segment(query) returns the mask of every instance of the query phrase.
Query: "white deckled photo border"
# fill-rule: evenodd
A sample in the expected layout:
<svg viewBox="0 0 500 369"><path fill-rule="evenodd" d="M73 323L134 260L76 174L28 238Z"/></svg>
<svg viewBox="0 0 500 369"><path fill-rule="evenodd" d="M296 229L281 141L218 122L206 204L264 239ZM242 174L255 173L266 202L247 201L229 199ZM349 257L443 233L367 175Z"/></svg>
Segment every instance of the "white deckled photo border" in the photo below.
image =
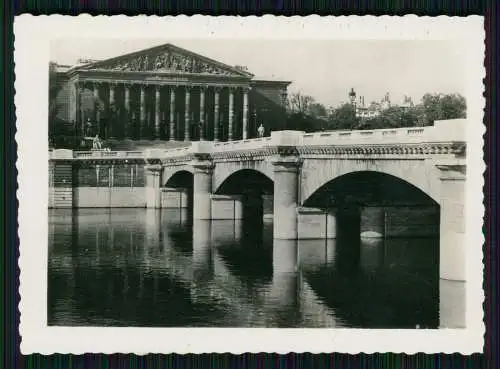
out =
<svg viewBox="0 0 500 369"><path fill-rule="evenodd" d="M455 353L469 354L483 351L484 328L483 255L483 173L486 167L483 158L483 136L485 129L483 122L484 96L484 26L482 17L472 16L463 18L406 16L402 17L323 17L317 16L297 17L239 17L179 16L175 17L119 16L41 16L21 15L14 22L15 46L15 96L18 155L18 182L20 258L20 320L21 350L22 354L83 353L146 353L263 352L338 352L355 354L360 352ZM466 329L411 330L393 329L361 329L181 328L50 327L47 323L48 193L48 70L51 41L58 38L121 39L210 39L277 39L326 40L330 39L383 40L448 40L459 42L466 51L460 55L466 64L467 75L456 76L467 82L467 124L466 243L467 278Z"/></svg>

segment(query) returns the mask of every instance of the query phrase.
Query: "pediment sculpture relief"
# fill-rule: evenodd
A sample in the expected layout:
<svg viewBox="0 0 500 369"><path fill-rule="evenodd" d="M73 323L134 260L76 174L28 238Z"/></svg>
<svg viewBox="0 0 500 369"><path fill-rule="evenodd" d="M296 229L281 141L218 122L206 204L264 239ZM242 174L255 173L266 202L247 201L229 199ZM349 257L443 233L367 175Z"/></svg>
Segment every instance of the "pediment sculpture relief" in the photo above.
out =
<svg viewBox="0 0 500 369"><path fill-rule="evenodd" d="M155 55L140 55L131 59L118 61L112 64L100 66L103 69L107 69L121 71L151 71L166 72L183 73L219 75L223 76L238 75L238 74L194 57L168 51Z"/></svg>

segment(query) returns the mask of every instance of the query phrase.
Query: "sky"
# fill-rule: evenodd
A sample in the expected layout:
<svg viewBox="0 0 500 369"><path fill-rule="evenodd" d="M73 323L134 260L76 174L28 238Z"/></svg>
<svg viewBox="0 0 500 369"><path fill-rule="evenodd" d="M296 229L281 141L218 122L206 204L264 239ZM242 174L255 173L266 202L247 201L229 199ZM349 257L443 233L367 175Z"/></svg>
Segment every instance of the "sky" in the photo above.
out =
<svg viewBox="0 0 500 369"><path fill-rule="evenodd" d="M359 96L364 96L367 104L372 101L378 101L389 91L393 103L401 103L405 95L411 96L416 104L425 93L459 93L465 96L464 69L464 58L466 50L462 49L459 44L447 41L397 40L392 41L350 40L244 40L168 39L151 40L138 39L132 40L111 39L105 40L74 39L68 40L54 40L51 44L51 60L63 64L75 64L79 58L98 59L105 59L163 44L170 43L229 65L245 65L255 78L288 80L292 82L288 89L289 93L298 92L312 96L319 102L327 106L336 106L348 100L348 93L352 87Z"/></svg>

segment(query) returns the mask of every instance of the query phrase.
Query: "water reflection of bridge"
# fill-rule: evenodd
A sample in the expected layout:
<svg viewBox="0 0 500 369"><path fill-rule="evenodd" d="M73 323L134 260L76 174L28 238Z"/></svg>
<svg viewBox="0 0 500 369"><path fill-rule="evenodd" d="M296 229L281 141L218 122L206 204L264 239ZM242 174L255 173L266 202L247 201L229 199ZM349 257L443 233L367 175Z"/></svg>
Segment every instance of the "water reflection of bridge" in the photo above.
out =
<svg viewBox="0 0 500 369"><path fill-rule="evenodd" d="M103 210L78 211L76 216L70 216L51 223L55 229L50 232L58 236L51 240L52 249L49 263L60 276L60 282L73 295L84 283L82 270L90 271L99 285L92 288L91 297L109 299L105 292L123 288L119 295L132 300L133 309L160 309L169 304L168 296L156 301L156 296L164 294L166 280L180 287L182 295L194 306L223 312L223 318L194 321L187 320L186 325L251 326L289 326L329 327L346 325L363 327L375 323L382 327L393 319L387 314L409 310L419 305L425 305L426 313L416 315L414 326L422 323L439 300L437 285L417 283L422 289L409 298L403 288L408 288L408 282L429 274L420 272L422 267L434 271L436 282L438 277L436 268L431 264L424 248L436 253L437 249L434 244L408 246L386 247L390 242L373 241L358 248L348 243L346 249L360 250L360 254L351 259L352 255L343 251L340 240L272 240L272 233L265 230L273 225L264 223L262 233L257 229L245 229L241 221L228 220L208 221L197 220L191 225L186 214L176 210L132 210L115 211ZM385 274L389 276L389 290L376 281ZM156 312L155 318L160 325L162 321L162 312ZM396 303L387 296L392 294L404 302ZM401 284L393 282L403 276ZM409 326L408 322L402 322L400 326ZM107 309L112 308L113 302L109 302ZM68 254L68 244L73 246ZM77 311L69 306L66 310Z"/></svg>
<svg viewBox="0 0 500 369"><path fill-rule="evenodd" d="M175 248L175 243L170 238L167 224L167 236L162 241L164 246L161 258L153 258L154 265L177 278L188 286L193 300L211 304L215 303L227 305L233 317L232 321L249 326L280 326L280 315L300 311L301 315L298 319L307 317L309 325L320 327L332 327L340 325L332 312L321 303L308 283L304 280L298 267L297 252L284 258L283 252L293 249L292 241L275 240L273 247L273 261L272 276L264 288L250 289L231 269L225 260L224 244L233 247L240 241L238 231L242 226L237 224L232 227L236 232L232 234L217 231L231 229L228 221L218 221L214 227L214 221L196 221L193 225L193 240L191 257ZM151 226L162 223L160 212L149 211L157 220L147 222Z"/></svg>
<svg viewBox="0 0 500 369"><path fill-rule="evenodd" d="M304 278L297 264L297 253L288 253L296 246L288 244L295 241L277 241L270 252L277 257L272 261L268 259L261 262L272 264L263 272L258 272L252 278L265 281L256 288L249 287L249 278L242 278L235 270L234 260L228 254L228 250L236 248L239 240L238 226L234 226L235 233L228 233L227 221L220 221L216 224L212 221L200 221L193 225L194 233L189 225L185 223L187 219L176 211L148 210L140 213L145 219L131 218L127 211L119 213L104 211L100 215L91 210L88 216L75 217L70 215L54 226L63 232L52 231L58 235L53 245L66 249L71 244L66 235L73 234L73 248L69 254L53 250L49 262L53 270L63 274L63 280L69 283L71 298L58 303L57 310L71 312L66 315L72 317L72 324L79 324L77 295L81 279L81 269L92 270L97 279L105 283L93 288L91 293L105 296L122 285L124 295L133 283L137 283L137 289L127 292L135 294L135 299L141 300L148 294L155 296L162 287L160 280L173 278L191 298L192 303L202 306L221 308L224 313L224 320L216 326L291 327L290 316L296 319L297 326L332 327L340 325L332 311L324 305ZM79 247L78 242L90 237L94 240L95 250ZM108 268L122 269L118 276L106 278ZM95 316L92 321L114 320L109 317ZM130 273L130 269L138 269L138 273ZM123 253L114 253L119 248ZM145 228L144 237L140 234ZM208 322L199 322L204 326Z"/></svg>

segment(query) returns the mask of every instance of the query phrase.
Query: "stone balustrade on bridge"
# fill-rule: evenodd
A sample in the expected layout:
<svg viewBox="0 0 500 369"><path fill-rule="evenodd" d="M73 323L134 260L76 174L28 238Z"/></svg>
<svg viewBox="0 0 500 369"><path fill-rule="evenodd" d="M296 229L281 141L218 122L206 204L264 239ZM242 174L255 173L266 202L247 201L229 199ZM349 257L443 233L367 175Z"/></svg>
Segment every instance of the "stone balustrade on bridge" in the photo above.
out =
<svg viewBox="0 0 500 369"><path fill-rule="evenodd" d="M465 129L466 119L453 119L455 120L436 121L433 126L389 129L341 131L326 131L310 133L299 131L275 131L268 137L223 142L203 141L193 141L189 146L166 149L153 149L141 151L114 151L98 150L86 151L54 150L50 152L50 159L57 160L78 159L82 160L95 159L161 159L182 157L200 153L205 154L256 150L270 147L291 146L299 147L316 146L355 146L392 144L407 145L422 143L453 142L466 142Z"/></svg>

